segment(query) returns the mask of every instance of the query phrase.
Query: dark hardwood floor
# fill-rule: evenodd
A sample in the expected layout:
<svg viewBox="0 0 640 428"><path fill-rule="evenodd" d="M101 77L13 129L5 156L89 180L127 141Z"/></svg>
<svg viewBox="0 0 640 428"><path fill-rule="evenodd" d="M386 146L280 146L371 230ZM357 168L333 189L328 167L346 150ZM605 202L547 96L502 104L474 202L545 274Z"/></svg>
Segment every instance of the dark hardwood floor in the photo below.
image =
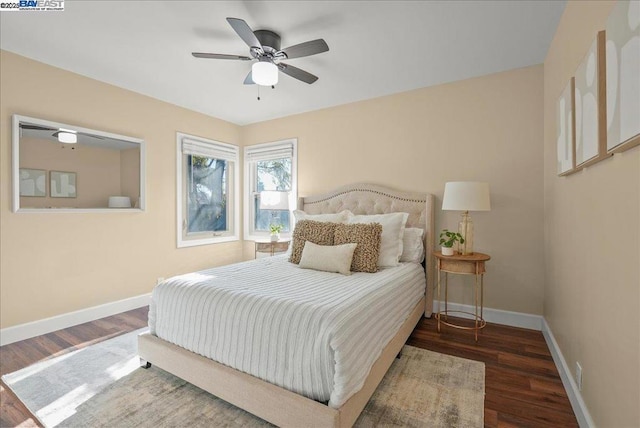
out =
<svg viewBox="0 0 640 428"><path fill-rule="evenodd" d="M444 326L441 333L437 333L437 320L423 318L410 337L407 344L442 353L485 362L485 427L579 427L561 380L543 336L541 332L537 331L493 324L488 324L479 336L479 342L475 343L473 333ZM471 325L471 321L456 319L458 323Z"/></svg>
<svg viewBox="0 0 640 428"><path fill-rule="evenodd" d="M139 329L147 325L148 306L109 317L90 322L0 347L0 376L28 366L36 362L61 355L125 333ZM12 427L16 426L25 427L41 426L29 411L6 386L4 382L0 382L0 427Z"/></svg>
<svg viewBox="0 0 640 428"><path fill-rule="evenodd" d="M490 324L481 333L479 342L475 343L471 332L444 327L442 333L438 334L435 319L423 319L416 327L407 344L443 353L484 362L486 367L485 394L485 427L578 427L577 422L559 376L541 332ZM10 373L39 361L60 355L145 326L147 322L147 307L120 314L0 347L0 374ZM26 427L39 425L34 417L4 384L0 382L0 427Z"/></svg>

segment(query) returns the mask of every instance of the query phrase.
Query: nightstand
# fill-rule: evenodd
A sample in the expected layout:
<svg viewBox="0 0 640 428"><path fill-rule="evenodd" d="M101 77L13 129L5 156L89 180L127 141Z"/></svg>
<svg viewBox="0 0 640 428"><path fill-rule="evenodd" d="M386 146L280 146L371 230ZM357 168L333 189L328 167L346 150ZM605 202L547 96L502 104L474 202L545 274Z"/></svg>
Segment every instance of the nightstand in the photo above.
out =
<svg viewBox="0 0 640 428"><path fill-rule="evenodd" d="M436 258L437 278L438 312L437 310L436 317L438 321L437 328L440 333L440 323L451 327L468 330L474 330L475 334L475 340L478 341L478 331L486 326L486 322L483 317L483 278L485 271L485 262L490 260L490 256L482 253L474 253L470 255L464 255L456 254L452 256L445 256L440 252L433 252ZM458 311L448 310L448 273L454 274L469 275L474 275L475 279L474 284L474 295L475 313L463 311ZM447 316L455 313L468 315L472 316L475 321L473 328L456 324L448 320ZM444 291L445 289L444 306L444 311L440 311L441 293L441 273L445 272Z"/></svg>
<svg viewBox="0 0 640 428"><path fill-rule="evenodd" d="M254 257L257 258L258 253L263 253L268 254L272 256L278 253L286 252L288 250L290 241L289 239L282 239L277 241L263 240L259 240L255 241L255 250Z"/></svg>

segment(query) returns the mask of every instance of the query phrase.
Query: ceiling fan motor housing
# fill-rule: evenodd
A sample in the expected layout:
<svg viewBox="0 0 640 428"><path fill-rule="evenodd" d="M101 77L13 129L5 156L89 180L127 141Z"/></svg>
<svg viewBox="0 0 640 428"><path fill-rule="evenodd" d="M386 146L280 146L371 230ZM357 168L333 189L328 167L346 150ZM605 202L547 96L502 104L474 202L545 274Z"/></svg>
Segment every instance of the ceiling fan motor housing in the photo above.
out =
<svg viewBox="0 0 640 428"><path fill-rule="evenodd" d="M276 33L272 31L268 30L255 30L254 33L256 37L263 47L265 52L274 53L280 50L281 46L281 40L280 36Z"/></svg>

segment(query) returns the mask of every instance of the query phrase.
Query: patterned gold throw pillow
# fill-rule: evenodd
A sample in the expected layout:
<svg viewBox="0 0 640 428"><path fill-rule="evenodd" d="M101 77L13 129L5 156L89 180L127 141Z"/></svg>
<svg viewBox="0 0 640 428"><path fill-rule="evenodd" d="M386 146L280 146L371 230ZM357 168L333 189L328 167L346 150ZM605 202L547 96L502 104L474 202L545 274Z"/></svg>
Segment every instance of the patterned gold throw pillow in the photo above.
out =
<svg viewBox="0 0 640 428"><path fill-rule="evenodd" d="M315 244L329 246L334 244L334 233L337 223L325 222L321 222L310 220L300 220L296 225L293 234L293 238L291 254L289 261L299 265L305 242L309 241Z"/></svg>
<svg viewBox="0 0 640 428"><path fill-rule="evenodd" d="M378 262L382 230L382 225L378 223L363 223L361 224L337 224L335 228L334 243L336 245L348 243L356 243L357 245L352 259L351 270L355 272L366 272L373 273L378 271Z"/></svg>

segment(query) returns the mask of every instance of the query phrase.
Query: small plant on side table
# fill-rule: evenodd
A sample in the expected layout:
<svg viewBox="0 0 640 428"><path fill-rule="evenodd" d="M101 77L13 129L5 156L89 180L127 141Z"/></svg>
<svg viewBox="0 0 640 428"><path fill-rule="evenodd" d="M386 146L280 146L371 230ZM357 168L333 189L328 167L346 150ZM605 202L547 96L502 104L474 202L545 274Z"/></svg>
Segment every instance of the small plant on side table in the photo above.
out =
<svg viewBox="0 0 640 428"><path fill-rule="evenodd" d="M280 237L279 235L280 233L283 229L283 225L277 224L271 224L269 227L270 232L271 236L271 241L274 242L278 241Z"/></svg>
<svg viewBox="0 0 640 428"><path fill-rule="evenodd" d="M454 255L453 245L457 242L463 244L465 241L460 233L452 232L447 229L443 229L443 230L440 234L440 242L442 253L443 255L448 256Z"/></svg>

